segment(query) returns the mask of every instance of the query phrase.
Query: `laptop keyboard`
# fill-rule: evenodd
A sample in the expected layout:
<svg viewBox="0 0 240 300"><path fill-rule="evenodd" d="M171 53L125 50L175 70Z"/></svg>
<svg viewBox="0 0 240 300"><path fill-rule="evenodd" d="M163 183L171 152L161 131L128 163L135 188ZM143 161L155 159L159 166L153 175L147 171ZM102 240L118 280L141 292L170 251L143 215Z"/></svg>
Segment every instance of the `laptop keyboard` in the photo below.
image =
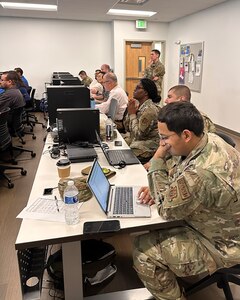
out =
<svg viewBox="0 0 240 300"><path fill-rule="evenodd" d="M115 214L133 214L133 188L131 187L116 187L115 192L115 196L113 212Z"/></svg>
<svg viewBox="0 0 240 300"><path fill-rule="evenodd" d="M113 150L115 151L108 152L108 155L111 161L113 162L117 162L117 163L121 161L125 161L126 159L124 153L120 150Z"/></svg>

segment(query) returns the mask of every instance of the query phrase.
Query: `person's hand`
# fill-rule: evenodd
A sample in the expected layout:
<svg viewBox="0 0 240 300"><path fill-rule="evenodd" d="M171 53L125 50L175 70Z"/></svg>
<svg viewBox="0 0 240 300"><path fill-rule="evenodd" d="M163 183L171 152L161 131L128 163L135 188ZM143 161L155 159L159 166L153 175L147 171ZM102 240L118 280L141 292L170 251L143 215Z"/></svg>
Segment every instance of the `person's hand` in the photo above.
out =
<svg viewBox="0 0 240 300"><path fill-rule="evenodd" d="M160 78L158 76L154 76L152 79L154 81L156 81Z"/></svg>
<svg viewBox="0 0 240 300"><path fill-rule="evenodd" d="M93 94L97 94L98 90L96 88L92 88L91 90L90 88L90 93Z"/></svg>
<svg viewBox="0 0 240 300"><path fill-rule="evenodd" d="M136 113L138 109L138 102L134 99L129 99L128 106L128 113L129 115L133 114L137 114Z"/></svg>
<svg viewBox="0 0 240 300"><path fill-rule="evenodd" d="M153 157L156 159L160 158L164 159L168 153L170 148L170 145L165 143L164 146L160 140L159 146Z"/></svg>
<svg viewBox="0 0 240 300"><path fill-rule="evenodd" d="M149 188L145 186L146 187L141 187L138 193L138 198L140 202L141 203L145 204L152 205L155 203L154 198L153 200L150 194Z"/></svg>
<svg viewBox="0 0 240 300"><path fill-rule="evenodd" d="M150 167L150 161L148 162L143 165L146 170L148 171Z"/></svg>

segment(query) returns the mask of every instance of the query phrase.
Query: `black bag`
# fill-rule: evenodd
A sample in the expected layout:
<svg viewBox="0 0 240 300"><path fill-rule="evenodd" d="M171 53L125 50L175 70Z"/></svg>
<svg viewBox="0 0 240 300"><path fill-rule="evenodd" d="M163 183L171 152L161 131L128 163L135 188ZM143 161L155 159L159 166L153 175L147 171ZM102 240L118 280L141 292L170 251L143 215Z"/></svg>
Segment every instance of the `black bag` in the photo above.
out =
<svg viewBox="0 0 240 300"><path fill-rule="evenodd" d="M85 240L81 242L82 257L83 279L83 283L92 285L101 284L106 280L112 277L117 271L116 267L113 263L116 253L114 248L111 244L104 242L101 240L89 239L91 240ZM63 272L62 253L61 249L49 256L46 267L49 275L54 281L54 287L57 289L64 290Z"/></svg>

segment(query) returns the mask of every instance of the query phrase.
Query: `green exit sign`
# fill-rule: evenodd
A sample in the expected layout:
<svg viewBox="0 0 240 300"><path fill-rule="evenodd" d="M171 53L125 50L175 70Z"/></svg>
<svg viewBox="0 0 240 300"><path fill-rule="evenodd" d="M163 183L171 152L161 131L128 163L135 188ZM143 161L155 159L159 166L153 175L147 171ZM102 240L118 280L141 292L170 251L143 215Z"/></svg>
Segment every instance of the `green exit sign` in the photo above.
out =
<svg viewBox="0 0 240 300"><path fill-rule="evenodd" d="M136 20L136 28L139 29L146 29L147 27L147 21L145 20Z"/></svg>

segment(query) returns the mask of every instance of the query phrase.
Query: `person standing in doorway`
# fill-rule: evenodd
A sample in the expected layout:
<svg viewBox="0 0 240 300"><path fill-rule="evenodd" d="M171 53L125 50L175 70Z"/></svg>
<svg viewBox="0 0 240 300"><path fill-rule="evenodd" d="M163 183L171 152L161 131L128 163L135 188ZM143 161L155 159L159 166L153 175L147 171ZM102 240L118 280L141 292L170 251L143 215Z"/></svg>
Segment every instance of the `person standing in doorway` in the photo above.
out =
<svg viewBox="0 0 240 300"><path fill-rule="evenodd" d="M149 66L145 69L144 73L144 77L153 80L156 85L158 91L158 95L161 96L162 89L162 85L163 77L165 73L165 68L163 64L161 63L159 59L161 54L159 50L155 49L154 48L151 52L151 56Z"/></svg>

